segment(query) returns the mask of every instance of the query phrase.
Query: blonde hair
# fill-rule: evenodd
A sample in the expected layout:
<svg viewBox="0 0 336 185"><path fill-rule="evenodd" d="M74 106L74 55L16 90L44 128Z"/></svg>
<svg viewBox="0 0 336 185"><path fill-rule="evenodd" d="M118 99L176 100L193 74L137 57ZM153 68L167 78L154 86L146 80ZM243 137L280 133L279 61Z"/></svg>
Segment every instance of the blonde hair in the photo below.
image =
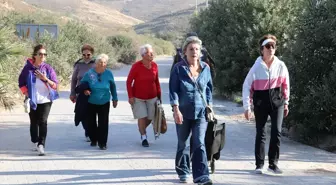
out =
<svg viewBox="0 0 336 185"><path fill-rule="evenodd" d="M202 43L202 42L198 37L194 36L190 36L189 38L188 36L183 44L182 50L184 54L189 44L194 43L200 45L200 49L199 51L201 55Z"/></svg>

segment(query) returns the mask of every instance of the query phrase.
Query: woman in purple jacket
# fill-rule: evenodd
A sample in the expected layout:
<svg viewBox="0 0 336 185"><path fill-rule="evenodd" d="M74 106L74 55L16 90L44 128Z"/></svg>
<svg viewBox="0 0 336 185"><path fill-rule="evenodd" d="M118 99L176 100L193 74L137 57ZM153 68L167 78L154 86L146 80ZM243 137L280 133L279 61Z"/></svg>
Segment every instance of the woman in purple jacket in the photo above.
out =
<svg viewBox="0 0 336 185"><path fill-rule="evenodd" d="M46 155L44 150L47 133L47 121L51 107L53 101L59 97L57 90L58 81L56 74L54 70L49 64L45 63L46 57L47 56L46 49L43 45L36 45L34 49L31 59L28 59L19 77L19 86L23 94L28 98L30 106L30 110L29 114L30 120L30 130L31 140L33 144L33 150L38 150L40 155Z"/></svg>

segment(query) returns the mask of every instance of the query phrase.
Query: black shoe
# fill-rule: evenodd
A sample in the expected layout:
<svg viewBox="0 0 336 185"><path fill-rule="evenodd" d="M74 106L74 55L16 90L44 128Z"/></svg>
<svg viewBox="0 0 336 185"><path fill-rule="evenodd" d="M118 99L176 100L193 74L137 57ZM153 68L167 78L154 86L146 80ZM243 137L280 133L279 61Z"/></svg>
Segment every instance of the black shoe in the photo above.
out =
<svg viewBox="0 0 336 185"><path fill-rule="evenodd" d="M99 146L100 150L107 150L107 147L105 146Z"/></svg>
<svg viewBox="0 0 336 185"><path fill-rule="evenodd" d="M145 147L149 147L149 144L147 140L148 139L144 139L142 142L142 146Z"/></svg>
<svg viewBox="0 0 336 185"><path fill-rule="evenodd" d="M202 180L199 182L196 183L199 185L213 185L213 184L212 180L208 179L206 180Z"/></svg>
<svg viewBox="0 0 336 185"><path fill-rule="evenodd" d="M94 147L97 146L97 142L91 142L90 146Z"/></svg>
<svg viewBox="0 0 336 185"><path fill-rule="evenodd" d="M269 165L268 171L269 171L275 174L281 174L284 172L280 169L279 169L277 165Z"/></svg>

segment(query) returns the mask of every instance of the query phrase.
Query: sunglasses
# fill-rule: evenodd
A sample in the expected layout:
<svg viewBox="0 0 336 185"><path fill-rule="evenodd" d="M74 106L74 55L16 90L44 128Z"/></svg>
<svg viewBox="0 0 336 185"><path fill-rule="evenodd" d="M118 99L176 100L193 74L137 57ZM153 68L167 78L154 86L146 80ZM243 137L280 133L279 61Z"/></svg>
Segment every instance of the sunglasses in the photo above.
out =
<svg viewBox="0 0 336 185"><path fill-rule="evenodd" d="M47 53L38 53L37 55L41 57L43 56L47 56Z"/></svg>
<svg viewBox="0 0 336 185"><path fill-rule="evenodd" d="M90 54L81 54L85 57L90 57L92 55Z"/></svg>
<svg viewBox="0 0 336 185"><path fill-rule="evenodd" d="M264 46L268 49L272 49L270 48L275 49L276 49L276 46L273 44L267 44Z"/></svg>

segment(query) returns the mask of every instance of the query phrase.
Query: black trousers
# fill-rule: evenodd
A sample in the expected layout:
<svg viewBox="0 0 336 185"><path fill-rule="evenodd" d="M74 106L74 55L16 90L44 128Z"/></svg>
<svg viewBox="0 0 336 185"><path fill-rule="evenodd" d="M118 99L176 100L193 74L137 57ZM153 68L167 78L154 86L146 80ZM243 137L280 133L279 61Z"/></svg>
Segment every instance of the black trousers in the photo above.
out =
<svg viewBox="0 0 336 185"><path fill-rule="evenodd" d="M279 159L280 147L281 132L283 120L284 112L284 107L282 106L278 108L274 107L267 108L255 106L254 111L256 123L256 132L255 147L255 151L256 167L260 167L264 165L265 153L265 147L266 135L265 126L269 115L271 118L271 135L269 149L268 153L269 165L277 165Z"/></svg>
<svg viewBox="0 0 336 185"><path fill-rule="evenodd" d="M89 120L85 119L81 121L81 123L85 132L85 136L88 137L89 136L88 129L88 121Z"/></svg>
<svg viewBox="0 0 336 185"><path fill-rule="evenodd" d="M110 102L107 103L102 105L97 105L89 103L88 106L87 116L88 122L88 131L91 142L94 143L98 142L99 147L100 146L106 146L108 137L109 122L109 118ZM97 114L98 116L98 126L97 123Z"/></svg>
<svg viewBox="0 0 336 185"><path fill-rule="evenodd" d="M30 119L30 129L31 141L34 143L39 143L36 145L41 145L45 146L45 144L47 133L47 121L50 111L52 103L53 102L47 102L49 103L39 104L38 103L37 108L36 110L30 109L29 115Z"/></svg>

